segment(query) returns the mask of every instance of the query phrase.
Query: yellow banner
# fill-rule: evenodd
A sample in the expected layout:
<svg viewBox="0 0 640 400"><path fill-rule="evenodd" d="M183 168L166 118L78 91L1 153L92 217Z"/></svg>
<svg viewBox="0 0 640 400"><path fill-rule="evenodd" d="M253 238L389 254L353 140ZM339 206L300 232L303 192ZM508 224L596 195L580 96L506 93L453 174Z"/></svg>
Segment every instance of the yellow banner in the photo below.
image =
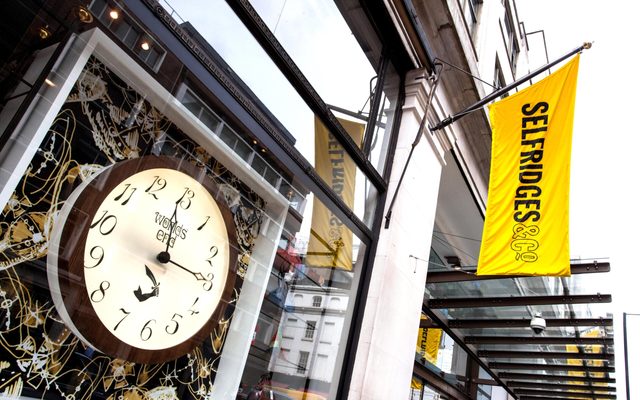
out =
<svg viewBox="0 0 640 400"><path fill-rule="evenodd" d="M493 135L488 204L478 265L478 275L531 275L570 276L569 245L569 188L572 133L575 97L579 59L579 54L556 72L535 84L490 106L489 111Z"/></svg>
<svg viewBox="0 0 640 400"><path fill-rule="evenodd" d="M348 270L352 270L352 256L353 234L349 228L320 201L314 197L310 238L306 258L306 264L310 267L334 267ZM327 129L321 121L316 117L314 122L315 130L315 169L325 182L329 184L339 197L353 210L356 178L356 166L354 162L335 138ZM356 144L360 143L364 134L365 124L339 119L340 123Z"/></svg>
<svg viewBox="0 0 640 400"><path fill-rule="evenodd" d="M419 328L418 337L416 347L416 352L420 354L420 356L430 363L436 365L442 334L442 330L437 328ZM421 315L421 321L422 321L427 319L425 315Z"/></svg>

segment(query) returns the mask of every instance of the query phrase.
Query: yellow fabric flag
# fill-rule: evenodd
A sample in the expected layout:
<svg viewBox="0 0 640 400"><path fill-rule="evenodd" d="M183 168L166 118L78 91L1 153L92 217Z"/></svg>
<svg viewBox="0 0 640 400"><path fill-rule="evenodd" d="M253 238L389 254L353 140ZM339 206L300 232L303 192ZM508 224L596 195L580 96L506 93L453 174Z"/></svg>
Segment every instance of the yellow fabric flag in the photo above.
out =
<svg viewBox="0 0 640 400"><path fill-rule="evenodd" d="M334 267L348 270L352 269L352 256L353 234L348 227L324 205L321 201L314 197L310 237L306 257L306 264L310 267ZM316 116L315 121L315 167L317 172L343 200L352 209L354 205L354 201L356 174L356 166L354 162L332 134ZM364 134L365 124L339 119L340 123L356 144L360 143Z"/></svg>
<svg viewBox="0 0 640 400"><path fill-rule="evenodd" d="M488 204L478 265L477 275L531 275L570 276L569 243L569 188L572 133L575 97L579 59L579 54L557 71L539 82L488 107L493 135Z"/></svg>
<svg viewBox="0 0 640 400"><path fill-rule="evenodd" d="M420 354L421 357L426 359L430 363L435 365L437 362L438 355L442 334L442 330L437 328L419 328L418 337L416 347L416 352ZM420 320L427 320L426 316L422 315Z"/></svg>

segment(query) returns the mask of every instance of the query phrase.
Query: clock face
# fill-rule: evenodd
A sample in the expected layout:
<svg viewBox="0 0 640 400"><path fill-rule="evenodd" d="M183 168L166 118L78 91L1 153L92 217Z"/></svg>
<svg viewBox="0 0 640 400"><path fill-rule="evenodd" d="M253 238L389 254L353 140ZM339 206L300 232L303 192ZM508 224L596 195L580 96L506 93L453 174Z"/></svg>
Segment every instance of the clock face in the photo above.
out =
<svg viewBox="0 0 640 400"><path fill-rule="evenodd" d="M165 168L153 168L133 174L114 188L99 206L88 231L84 252L84 275L86 291L95 312L105 327L122 342L143 349L164 349L180 343L194 335L209 319L220 301L228 273L229 245L224 219L216 202L204 186L191 177L181 172Z"/></svg>
<svg viewBox="0 0 640 400"><path fill-rule="evenodd" d="M63 209L54 229L48 273L52 296L61 317L80 338L103 352L137 362L157 362L175 358L189 351L203 340L223 317L224 309L233 289L235 260L237 256L236 244L232 234L233 221L229 210L211 195L217 193L216 185L199 169L171 158L154 156L118 163L99 174L96 179L76 189Z"/></svg>

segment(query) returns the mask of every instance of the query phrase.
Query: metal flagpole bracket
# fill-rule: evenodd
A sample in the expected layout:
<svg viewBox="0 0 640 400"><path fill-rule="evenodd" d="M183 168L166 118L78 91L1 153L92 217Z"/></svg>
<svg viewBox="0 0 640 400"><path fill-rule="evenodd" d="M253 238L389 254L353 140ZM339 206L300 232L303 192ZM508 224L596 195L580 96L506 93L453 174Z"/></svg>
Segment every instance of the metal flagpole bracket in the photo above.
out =
<svg viewBox="0 0 640 400"><path fill-rule="evenodd" d="M590 49L593 43L594 42L584 42L583 44L561 57L552 62L547 64L528 74L522 77L501 89L497 90L459 112L449 116L429 129L433 132L443 128L451 124L469 113L480 109L486 104L508 92L514 88L536 76L568 58L575 54L579 53L586 49Z"/></svg>

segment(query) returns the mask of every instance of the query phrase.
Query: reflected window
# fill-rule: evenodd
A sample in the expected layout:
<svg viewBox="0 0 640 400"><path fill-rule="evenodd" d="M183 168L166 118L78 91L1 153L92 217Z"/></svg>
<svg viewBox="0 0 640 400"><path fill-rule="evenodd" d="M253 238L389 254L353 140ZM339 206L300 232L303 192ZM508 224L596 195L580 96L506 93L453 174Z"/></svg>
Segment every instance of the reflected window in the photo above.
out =
<svg viewBox="0 0 640 400"><path fill-rule="evenodd" d="M307 321L307 324L304 336L306 340L307 339L313 339L315 334L316 326L317 321Z"/></svg>
<svg viewBox="0 0 640 400"><path fill-rule="evenodd" d="M322 303L322 297L320 296L314 296L313 299L312 306L315 307L320 307Z"/></svg>
<svg viewBox="0 0 640 400"><path fill-rule="evenodd" d="M309 356L309 352L303 351L301 351L299 355L299 360L297 366L297 372L300 373L304 373L307 371L307 367Z"/></svg>

